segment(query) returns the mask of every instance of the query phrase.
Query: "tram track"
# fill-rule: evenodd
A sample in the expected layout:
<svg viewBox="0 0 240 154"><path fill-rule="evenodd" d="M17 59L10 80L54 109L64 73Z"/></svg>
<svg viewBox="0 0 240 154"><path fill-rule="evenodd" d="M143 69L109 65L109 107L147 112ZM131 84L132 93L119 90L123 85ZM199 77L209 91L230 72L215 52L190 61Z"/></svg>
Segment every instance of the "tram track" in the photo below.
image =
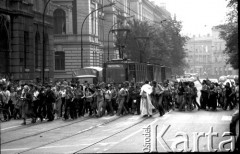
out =
<svg viewBox="0 0 240 154"><path fill-rule="evenodd" d="M19 125L9 127L9 128L10 129L6 128L1 129L1 134L3 134L14 131L23 129L32 127L41 125L42 124L51 123L49 122L45 120L45 121L40 122L32 123L25 125ZM53 121L58 121L62 119L57 119ZM13 129L10 128L12 127ZM9 130L6 130L7 129Z"/></svg>
<svg viewBox="0 0 240 154"><path fill-rule="evenodd" d="M50 144L51 144L67 139L92 130L100 127L104 125L106 125L126 116L122 116L118 117L108 121L102 123L94 126L92 126L88 128L73 134L63 137L59 139L57 139L53 141L46 143L43 144L32 148L27 149L18 153L19 154L20 154L31 151L37 149L41 148ZM99 141L93 143L86 147L79 150L73 153L78 153L84 150L85 149L95 145L96 144L109 138L127 130L139 124L148 119L150 118L148 117L145 118L142 119L144 120L137 121L139 122L133 124L130 126L128 126L128 127L121 130L109 136L104 138ZM154 115L158 113L154 113L153 115Z"/></svg>
<svg viewBox="0 0 240 154"><path fill-rule="evenodd" d="M151 118L147 117L142 120L129 126L130 127L127 127L117 132L102 139L87 146L75 152L72 153L75 154L82 153L80 152L91 147L97 144L110 138L127 130L137 125L142 123L144 121ZM157 114L158 113L154 113L153 115Z"/></svg>
<svg viewBox="0 0 240 154"><path fill-rule="evenodd" d="M19 152L18 154L24 153L32 150L40 148L53 143L67 139L75 136L86 132L94 129L104 125L108 124L117 120L126 116L120 116L111 120L109 120L100 124L93 126L92 126L87 129L85 129L76 133L63 137L59 139L57 139L53 141L46 143L43 144L32 148L30 148L26 150Z"/></svg>
<svg viewBox="0 0 240 154"><path fill-rule="evenodd" d="M72 122L65 125L60 126L56 127L43 131L36 133L26 136L21 137L17 139L11 140L6 142L2 142L1 145L2 145L13 142L27 138L39 135L40 134L48 132L54 130L61 128L62 128L73 125L74 124L79 123L90 119L92 118L89 117L85 118L79 121L80 120ZM38 126L42 123L37 124L39 125L32 125L28 127L21 127L21 129L33 127L31 126ZM1 134L3 134L2 131ZM6 133L7 133L7 132L3 132ZM11 131L7 131L9 132Z"/></svg>

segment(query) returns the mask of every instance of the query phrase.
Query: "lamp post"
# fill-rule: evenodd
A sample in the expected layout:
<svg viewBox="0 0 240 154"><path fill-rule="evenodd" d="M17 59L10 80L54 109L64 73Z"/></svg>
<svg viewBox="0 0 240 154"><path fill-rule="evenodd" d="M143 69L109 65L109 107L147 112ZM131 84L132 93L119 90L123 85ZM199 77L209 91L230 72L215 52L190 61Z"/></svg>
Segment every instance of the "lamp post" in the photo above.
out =
<svg viewBox="0 0 240 154"><path fill-rule="evenodd" d="M109 52L110 54L109 47L109 41L110 33L112 32L112 28L119 23L115 23L110 29L108 33L108 62L109 60Z"/></svg>
<svg viewBox="0 0 240 154"><path fill-rule="evenodd" d="M82 36L83 26L87 18L93 13L97 11L106 7L109 7L115 5L115 3L110 3L110 4L103 6L97 9L92 11L87 15L83 21L82 25L81 26L81 68L83 68L83 41Z"/></svg>
<svg viewBox="0 0 240 154"><path fill-rule="evenodd" d="M150 37L135 37L135 39L137 43L138 47L140 51L139 50L140 53L140 57L139 55L140 59L140 63L142 63L142 52L144 52L148 41ZM142 45L143 46L140 45L141 43ZM143 44L142 42L143 40Z"/></svg>
<svg viewBox="0 0 240 154"><path fill-rule="evenodd" d="M113 25L112 26L109 31L108 34L108 62L109 60L109 56L110 52L109 45L109 41L110 33L111 33L114 26L118 24L118 22ZM130 18L135 16L133 14L132 16L126 17L124 17L125 19ZM123 22L120 22L120 24L123 24Z"/></svg>
<svg viewBox="0 0 240 154"><path fill-rule="evenodd" d="M42 76L43 80L42 78L42 82L44 85L45 75L45 34L44 36L45 32L45 12L48 5L51 0L48 0L46 4L45 5L43 13L43 22L42 20L43 28L43 59L42 63L43 61L42 68L42 72L43 72Z"/></svg>
<svg viewBox="0 0 240 154"><path fill-rule="evenodd" d="M112 29L111 31L113 34L114 32L116 36L118 36L117 42L118 41L117 47L118 45L119 55L120 60L122 58L123 60L123 53L122 49L126 47L126 41L128 34L130 31L130 29L124 28L120 29ZM122 33L122 35L120 34L118 33ZM122 41L121 39L122 37Z"/></svg>

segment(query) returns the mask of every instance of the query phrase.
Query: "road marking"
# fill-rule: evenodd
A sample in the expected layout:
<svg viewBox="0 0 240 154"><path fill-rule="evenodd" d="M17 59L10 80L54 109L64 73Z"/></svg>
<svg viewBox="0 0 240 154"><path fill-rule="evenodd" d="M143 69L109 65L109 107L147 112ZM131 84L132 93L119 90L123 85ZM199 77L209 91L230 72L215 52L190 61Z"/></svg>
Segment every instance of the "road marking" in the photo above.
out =
<svg viewBox="0 0 240 154"><path fill-rule="evenodd" d="M0 131L9 129L19 127L22 125L17 125L19 126L14 126L1 129L2 130Z"/></svg>
<svg viewBox="0 0 240 154"><path fill-rule="evenodd" d="M225 121L231 121L232 117L233 116L222 116L222 119L220 120Z"/></svg>

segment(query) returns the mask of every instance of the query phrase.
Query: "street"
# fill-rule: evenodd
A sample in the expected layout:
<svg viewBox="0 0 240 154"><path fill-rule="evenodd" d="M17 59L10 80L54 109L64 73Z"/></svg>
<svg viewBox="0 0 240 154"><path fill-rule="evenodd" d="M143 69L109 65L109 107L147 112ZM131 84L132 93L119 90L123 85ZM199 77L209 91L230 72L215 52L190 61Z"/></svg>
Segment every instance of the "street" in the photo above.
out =
<svg viewBox="0 0 240 154"><path fill-rule="evenodd" d="M75 153L118 153L143 152L144 138L143 129L149 125L158 125L157 133L160 133L160 130L167 126L170 126L163 137L167 144L166 145L157 144L156 148L158 152L166 152L166 146L171 146L174 141L181 140L181 138L175 136L177 132L183 132L187 134L189 142L189 148L193 148L193 132L204 132L206 136L199 139L199 151L204 152L208 152L208 144L206 134L213 128L213 132L217 132L218 136L213 137L213 148L218 149L220 142L229 139L230 137L222 137L222 133L229 131L229 125L231 118L231 114L235 111L223 111L220 109L217 111L204 111L204 110L188 112L171 111L162 117L157 114L147 119L137 115L129 115L120 117L116 116L107 116L100 118L92 118L86 117L71 121L62 121L61 119L50 122L46 122L34 124L29 124L25 126L20 126L21 120L14 120L7 122L1 123L1 153L5 154L10 153ZM177 149L183 149L183 143L178 145ZM230 143L225 146L225 148L230 148Z"/></svg>

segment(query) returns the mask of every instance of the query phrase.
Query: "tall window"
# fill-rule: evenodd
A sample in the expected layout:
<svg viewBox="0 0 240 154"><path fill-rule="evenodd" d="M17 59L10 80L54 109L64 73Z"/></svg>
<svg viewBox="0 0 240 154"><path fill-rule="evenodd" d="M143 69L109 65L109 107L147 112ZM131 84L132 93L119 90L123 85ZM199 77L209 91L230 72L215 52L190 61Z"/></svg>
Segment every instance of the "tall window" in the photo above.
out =
<svg viewBox="0 0 240 154"><path fill-rule="evenodd" d="M29 32L25 31L24 32L24 68L27 68L27 61L29 49Z"/></svg>
<svg viewBox="0 0 240 154"><path fill-rule="evenodd" d="M96 21L95 14L96 16L95 12L91 14L91 28L92 34L96 34ZM95 10L95 6L93 3L91 6L91 11L94 11Z"/></svg>
<svg viewBox="0 0 240 154"><path fill-rule="evenodd" d="M65 53L62 51L59 51L55 52L55 70L65 70Z"/></svg>
<svg viewBox="0 0 240 154"><path fill-rule="evenodd" d="M50 51L49 46L49 40L47 32L45 35L45 46L44 44L45 50L45 67L48 68L49 64L49 57L50 53L49 55Z"/></svg>
<svg viewBox="0 0 240 154"><path fill-rule="evenodd" d="M39 66L39 53L40 39L40 35L38 31L35 36L35 68L38 68Z"/></svg>
<svg viewBox="0 0 240 154"><path fill-rule="evenodd" d="M65 12L61 9L56 9L53 14L54 20L54 34L65 34L66 32L66 17Z"/></svg>

